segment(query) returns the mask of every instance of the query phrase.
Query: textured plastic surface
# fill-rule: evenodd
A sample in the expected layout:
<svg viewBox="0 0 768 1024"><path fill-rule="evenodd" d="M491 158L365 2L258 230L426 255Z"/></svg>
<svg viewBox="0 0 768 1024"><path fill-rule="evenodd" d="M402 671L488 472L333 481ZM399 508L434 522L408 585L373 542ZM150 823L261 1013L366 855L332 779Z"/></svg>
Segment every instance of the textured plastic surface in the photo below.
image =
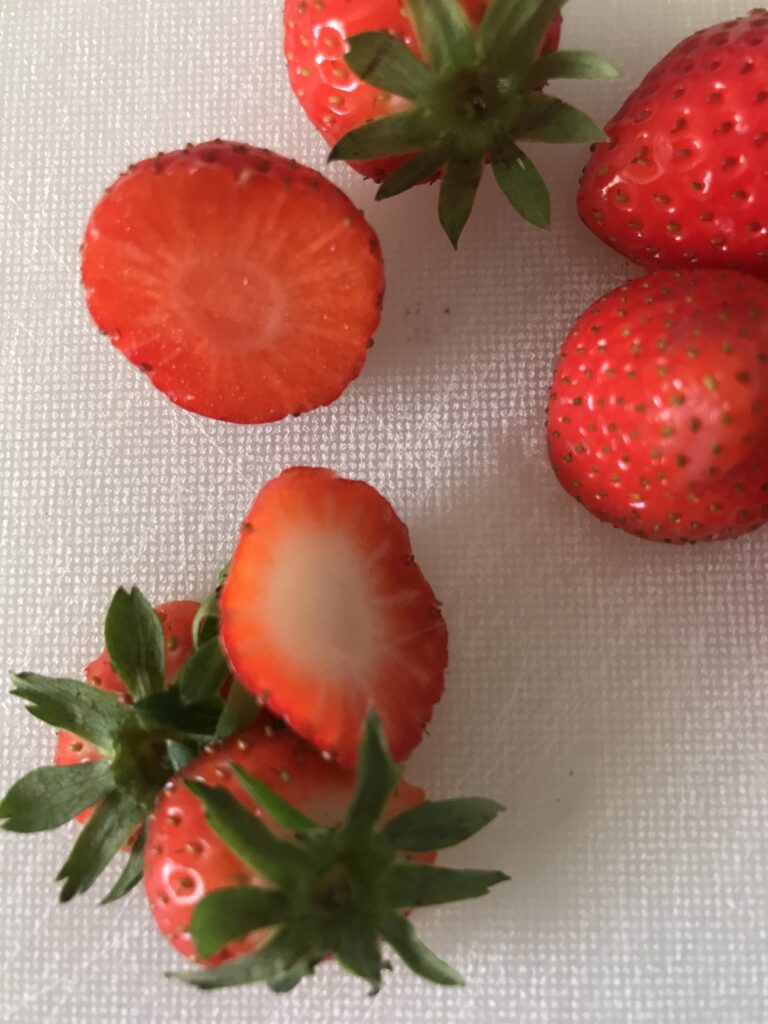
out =
<svg viewBox="0 0 768 1024"><path fill-rule="evenodd" d="M768 646L768 531L733 544L678 550L644 544L597 524L562 493L547 466L543 425L550 372L568 326L594 298L634 272L582 228L575 215L576 181L586 153L539 149L540 164L554 191L555 231L542 235L515 220L488 180L458 258L441 235L427 188L377 209L369 186L342 168L332 174L368 211L383 240L389 288L383 325L363 376L334 408L271 428L241 428L201 421L174 408L89 325L78 283L78 246L89 209L107 183L132 160L192 140L223 136L268 145L321 168L326 150L288 91L282 64L278 0L4 0L0 6L0 493L0 666L75 673L100 649L100 618L116 585L138 583L154 601L203 594L225 557L259 484L291 463L320 463L369 480L387 494L410 525L419 562L445 603L453 650L449 689L409 773L438 796L480 793L505 801L509 811L491 830L445 861L506 869L513 878L493 899L421 916L422 933L468 978L466 990L435 991L399 969L376 1001L332 965L290 998L249 991L205 996L163 979L180 962L155 932L140 892L115 909L99 909L95 895L60 909L53 880L73 836L0 837L0 1020L24 1024L224 1024L438 1024L764 1024L768 1014ZM652 62L692 29L745 11L731 0L574 0L567 8L566 46L592 45L624 64L628 79L617 84L564 87L602 118L610 115ZM3 690L0 715L1 786L47 757L53 743Z"/></svg>

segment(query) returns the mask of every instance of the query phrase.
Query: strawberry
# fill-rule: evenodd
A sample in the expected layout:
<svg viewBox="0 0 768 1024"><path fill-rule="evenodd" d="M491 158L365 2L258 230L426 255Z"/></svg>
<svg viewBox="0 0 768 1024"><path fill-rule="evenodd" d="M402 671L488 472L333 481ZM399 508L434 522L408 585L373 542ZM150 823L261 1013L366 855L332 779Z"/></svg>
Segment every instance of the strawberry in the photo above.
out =
<svg viewBox="0 0 768 1024"><path fill-rule="evenodd" d="M200 607L199 603L190 601L175 601L156 606L155 612L162 625L165 648L165 663L164 678L166 685L172 683L194 650L192 627ZM127 705L133 702L123 680L110 661L109 652L105 650L100 656L89 664L85 671L85 679L87 684L107 692L118 694ZM103 755L95 745L63 729L58 735L54 761L56 765L70 765L90 763L103 759ZM87 808L76 816L80 823L85 824L91 816L93 808Z"/></svg>
<svg viewBox="0 0 768 1024"><path fill-rule="evenodd" d="M623 255L649 269L692 267L740 269L759 276L768 276L768 185L765 168L768 151L768 12L759 9L748 16L711 27L683 41L653 69L605 129L610 141L596 147L588 164L578 198L579 215L596 235Z"/></svg>
<svg viewBox="0 0 768 1024"><path fill-rule="evenodd" d="M576 323L565 344L555 376L549 410L549 445L552 464L563 487L596 516L642 538L675 542L722 539L753 531L768 519L768 284L735 271L664 271L633 281L600 300Z"/></svg>
<svg viewBox="0 0 768 1024"><path fill-rule="evenodd" d="M496 816L501 806L490 800L460 800L426 803L423 791L404 782L390 757L375 713L367 718L358 779L328 761L288 731L261 726L235 736L190 763L165 789L150 822L144 872L146 893L157 925L179 952L208 966L208 970L175 976L207 990L265 980L276 991L288 991L328 956L336 956L347 969L379 988L383 967L381 939L392 945L414 971L439 984L460 984L457 974L420 943L403 913L409 908L480 896L507 877L499 872L461 871L432 867L435 848L453 846L477 832Z"/></svg>
<svg viewBox="0 0 768 1024"><path fill-rule="evenodd" d="M547 188L529 158L516 146L516 140L579 143L604 137L592 119L559 100L541 94L542 87L552 78L613 78L619 74L615 66L591 53L555 53L559 44L562 0L409 0L326 0L322 3L285 0L285 52L291 84L308 117L334 147L330 159L344 159L364 175L383 183L377 198L386 198L443 175L439 216L455 246L469 217L486 158L491 160L499 186L517 211L536 226L549 226L550 204Z"/></svg>
<svg viewBox="0 0 768 1024"><path fill-rule="evenodd" d="M93 211L84 239L82 273L89 310L99 329L177 405L204 416L241 423L264 423L333 403L361 370L380 317L384 284L380 248L375 234L346 196L318 173L260 148L216 141L140 162L116 181Z"/></svg>
<svg viewBox="0 0 768 1024"><path fill-rule="evenodd" d="M255 720L260 709L238 684L229 685L229 672L218 642L216 612L191 602L176 602L154 609L136 588L129 593L120 589L111 602L105 622L106 653L89 666L85 682L64 678L47 678L31 673L13 673L14 694L27 702L29 713L61 730L55 765L36 769L18 781L0 802L0 816L6 829L22 833L50 830L78 817L85 825L60 873L62 902L88 890L122 846L134 847L122 874L106 901L124 896L141 878L144 825L159 792L173 773L198 753L205 744L243 728Z"/></svg>
<svg viewBox="0 0 768 1024"><path fill-rule="evenodd" d="M387 501L368 484L341 479L328 469L292 468L265 486L255 500L244 523L220 599L221 639L230 665L241 684L300 734L347 767L353 765L368 705L379 711L390 748L396 760L404 760L418 743L443 690L447 655L447 633L438 601L414 560L407 530Z"/></svg>

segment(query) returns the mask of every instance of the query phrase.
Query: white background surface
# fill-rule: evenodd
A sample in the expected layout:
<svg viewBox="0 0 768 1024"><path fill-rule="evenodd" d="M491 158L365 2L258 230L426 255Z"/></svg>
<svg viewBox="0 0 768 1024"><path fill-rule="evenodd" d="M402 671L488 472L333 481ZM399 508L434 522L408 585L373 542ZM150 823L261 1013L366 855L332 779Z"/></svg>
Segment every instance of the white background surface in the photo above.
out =
<svg viewBox="0 0 768 1024"><path fill-rule="evenodd" d="M76 674L101 648L100 619L116 585L138 583L154 601L203 594L232 546L239 520L262 482L292 463L324 464L371 481L389 495L411 528L416 554L445 604L453 654L448 691L408 775L438 796L483 793L507 803L504 819L447 862L507 869L513 880L487 901L421 916L423 935L468 977L465 991L436 991L399 970L375 1002L331 965L287 1000L252 990L206 996L163 979L180 961L154 930L140 891L114 911L99 908L93 894L60 909L53 881L75 830L24 839L8 835L0 841L0 1020L24 1024L251 1024L470 1024L764 1024L768 1016L768 629L768 530L737 543L681 550L644 544L597 524L559 491L547 465L543 427L549 374L567 328L589 302L633 272L579 226L573 203L583 150L540 151L541 167L554 189L556 231L547 236L517 221L488 182L458 258L441 235L428 189L376 208L372 188L342 168L331 173L366 208L382 237L390 285L383 324L364 376L334 408L271 428L240 428L198 420L167 403L89 324L78 283L78 246L89 209L107 183L133 159L218 135L266 145L322 168L326 150L289 93L282 65L279 0L0 0L0 622L0 667ZM626 67L626 82L570 89L600 118L607 118L655 59L695 28L745 11L735 0L576 0L568 6L567 44L597 47ZM1 787L50 756L51 740L4 692L0 700Z"/></svg>

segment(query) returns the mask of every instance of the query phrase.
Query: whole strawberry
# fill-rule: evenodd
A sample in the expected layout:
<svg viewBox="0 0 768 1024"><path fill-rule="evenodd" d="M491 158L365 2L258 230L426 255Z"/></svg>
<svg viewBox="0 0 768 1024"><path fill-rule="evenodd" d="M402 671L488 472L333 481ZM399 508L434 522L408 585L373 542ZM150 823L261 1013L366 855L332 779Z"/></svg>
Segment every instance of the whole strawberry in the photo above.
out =
<svg viewBox="0 0 768 1024"><path fill-rule="evenodd" d="M330 955L378 991L386 968L383 944L390 946L413 972L442 986L461 984L461 977L419 940L407 917L409 909L480 897L507 877L500 872L432 867L434 850L453 846L472 836L494 819L502 808L492 800L468 799L426 802L422 791L405 783L390 756L377 717L372 711L366 721L357 777L328 762L290 732L256 729L239 734L190 763L162 794L148 832L145 874L146 890L158 926L182 953L202 961L209 969L174 976L203 990L263 982L277 992L288 992Z"/></svg>
<svg viewBox="0 0 768 1024"><path fill-rule="evenodd" d="M666 271L636 280L606 296L586 312L571 331L561 355L550 396L548 433L551 463L563 487L597 517L642 538L675 542L722 539L752 531L768 521L768 284L735 271Z"/></svg>
<svg viewBox="0 0 768 1024"><path fill-rule="evenodd" d="M613 78L619 74L615 66L592 53L557 52L563 0L409 0L326 0L322 3L285 0L285 48L291 84L308 117L334 147L330 159L344 159L365 175L383 183L377 198L387 198L442 175L440 219L452 242L456 244L469 216L486 160L490 160L500 187L515 209L534 225L548 226L551 208L547 189L530 159L516 142L584 143L604 137L595 123L580 111L540 91L549 79L561 78Z"/></svg>
<svg viewBox="0 0 768 1024"><path fill-rule="evenodd" d="M123 872L104 902L115 900L126 894L141 878L145 822L167 780L207 744L247 727L261 714L258 705L231 678L218 641L218 618L214 595L202 607L192 602L174 602L153 608L136 588L129 593L120 588L111 602L105 621L106 653L88 666L85 682L66 678L48 678L32 673L12 673L13 694L27 702L29 713L60 730L54 765L35 769L16 782L0 802L0 820L8 831L28 833L52 830L77 817L84 825L57 879L62 882L61 900L65 902L90 888L121 848L133 847Z"/></svg>
<svg viewBox="0 0 768 1024"><path fill-rule="evenodd" d="M751 15L711 27L684 41L659 63L605 128L610 141L597 145L586 169L578 200L580 216L595 234L622 254L649 269L684 267L741 269L760 276L768 276L768 43L768 11L756 10Z"/></svg>

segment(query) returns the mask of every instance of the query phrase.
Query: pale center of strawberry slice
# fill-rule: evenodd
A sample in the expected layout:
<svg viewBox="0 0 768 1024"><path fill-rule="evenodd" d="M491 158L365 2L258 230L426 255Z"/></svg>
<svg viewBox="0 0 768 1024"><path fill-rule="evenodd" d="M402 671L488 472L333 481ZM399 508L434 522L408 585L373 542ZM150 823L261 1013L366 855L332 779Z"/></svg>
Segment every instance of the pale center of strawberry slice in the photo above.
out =
<svg viewBox="0 0 768 1024"><path fill-rule="evenodd" d="M379 652L386 648L386 630L373 583L375 579L370 554L360 549L344 534L328 529L317 528L289 533L282 541L265 584L266 604L273 641L315 675L330 674L364 685Z"/></svg>
<svg viewBox="0 0 768 1024"><path fill-rule="evenodd" d="M282 331L286 304L284 284L263 262L245 256L215 255L206 252L184 266L178 276L175 289L175 301L178 311L191 329L214 345L236 355L245 355L271 347Z"/></svg>

